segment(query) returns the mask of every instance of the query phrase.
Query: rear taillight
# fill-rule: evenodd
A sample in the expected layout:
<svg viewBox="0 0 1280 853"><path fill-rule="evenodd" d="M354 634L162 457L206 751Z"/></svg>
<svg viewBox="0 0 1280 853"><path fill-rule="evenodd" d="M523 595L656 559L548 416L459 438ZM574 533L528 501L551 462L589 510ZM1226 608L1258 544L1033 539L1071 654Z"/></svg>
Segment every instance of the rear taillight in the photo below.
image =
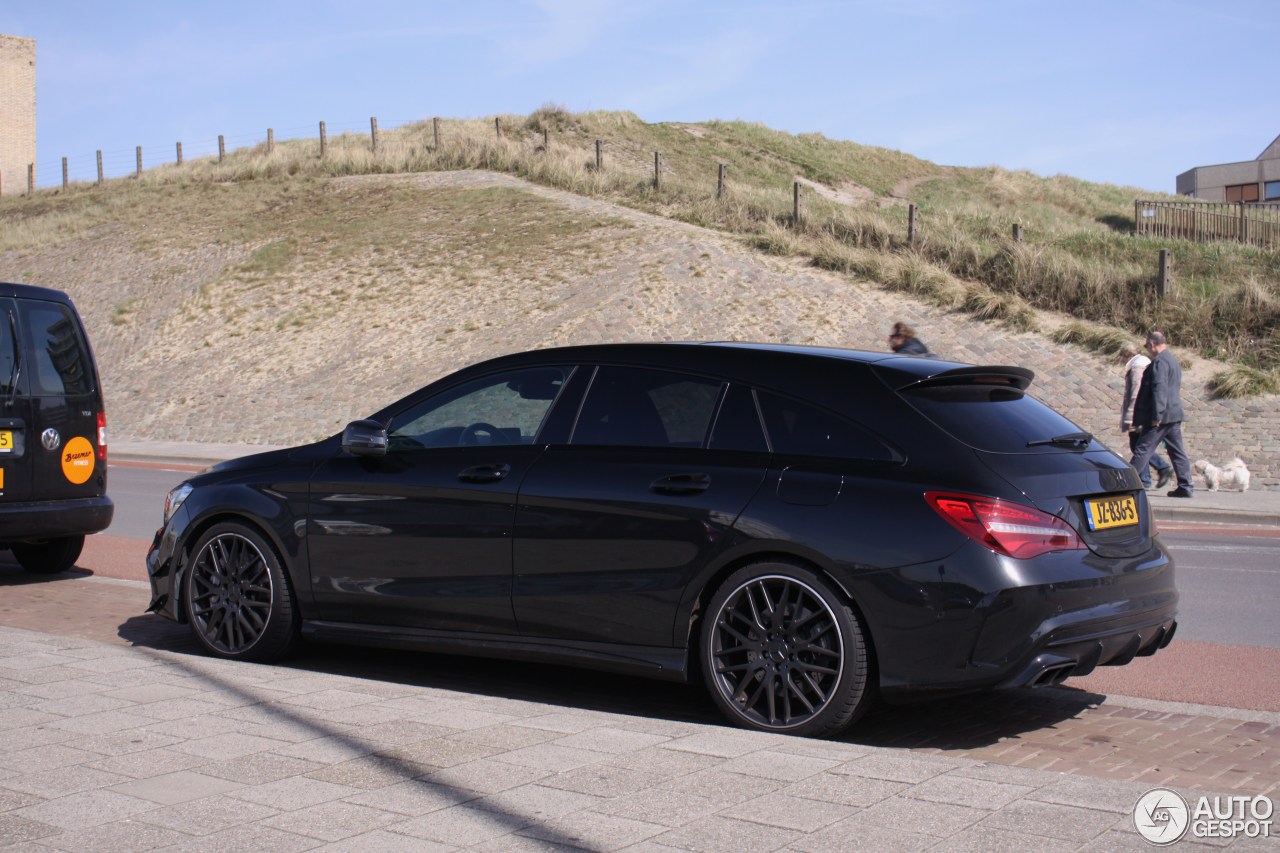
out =
<svg viewBox="0 0 1280 853"><path fill-rule="evenodd" d="M1019 559L1027 559L1054 551L1083 549L1087 547L1073 528L1060 518L1023 505L996 498L956 493L926 492L925 499L942 518L970 538L995 552Z"/></svg>
<svg viewBox="0 0 1280 853"><path fill-rule="evenodd" d="M106 420L105 411L99 411L97 415L97 458L101 461L105 462L107 457L107 443Z"/></svg>

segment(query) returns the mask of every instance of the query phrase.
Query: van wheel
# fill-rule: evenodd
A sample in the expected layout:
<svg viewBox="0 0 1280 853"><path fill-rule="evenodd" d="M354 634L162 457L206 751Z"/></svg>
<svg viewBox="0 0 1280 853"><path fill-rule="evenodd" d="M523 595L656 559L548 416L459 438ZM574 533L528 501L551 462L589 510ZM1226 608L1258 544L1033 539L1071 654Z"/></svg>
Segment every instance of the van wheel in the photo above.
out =
<svg viewBox="0 0 1280 853"><path fill-rule="evenodd" d="M868 708L871 698L867 643L856 614L835 589L815 573L801 566L780 562L761 562L744 567L729 577L711 599L702 625L700 650L703 673L712 698L723 713L737 726L764 731L810 736L831 735L847 727Z"/></svg>
<svg viewBox="0 0 1280 853"><path fill-rule="evenodd" d="M79 535L51 539L43 542L15 544L11 546L12 553L22 567L29 572L40 574L54 574L63 572L73 567L82 552L85 536Z"/></svg>
<svg viewBox="0 0 1280 853"><path fill-rule="evenodd" d="M211 527L196 544L183 588L183 602L194 637L208 652L223 658L271 662L287 656L299 637L299 617L290 586L274 547L253 528L239 522L228 522Z"/></svg>

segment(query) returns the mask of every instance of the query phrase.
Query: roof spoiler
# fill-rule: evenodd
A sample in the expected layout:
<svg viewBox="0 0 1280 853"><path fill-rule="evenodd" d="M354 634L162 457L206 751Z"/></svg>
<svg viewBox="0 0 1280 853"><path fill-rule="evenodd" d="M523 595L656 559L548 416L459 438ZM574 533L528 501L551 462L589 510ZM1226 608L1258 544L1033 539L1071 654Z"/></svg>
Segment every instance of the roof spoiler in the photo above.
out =
<svg viewBox="0 0 1280 853"><path fill-rule="evenodd" d="M943 371L924 378L915 379L894 389L900 391L932 387L975 385L1008 387L1023 391L1029 386L1034 378L1034 372L1026 368L1003 365L990 365L986 366L966 366Z"/></svg>

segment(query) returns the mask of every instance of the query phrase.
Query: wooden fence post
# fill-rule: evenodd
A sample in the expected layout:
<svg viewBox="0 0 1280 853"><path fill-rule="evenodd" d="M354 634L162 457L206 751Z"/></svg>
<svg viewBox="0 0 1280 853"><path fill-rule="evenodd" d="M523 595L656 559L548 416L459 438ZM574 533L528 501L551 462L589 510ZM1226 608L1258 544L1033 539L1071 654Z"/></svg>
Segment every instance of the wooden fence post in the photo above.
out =
<svg viewBox="0 0 1280 853"><path fill-rule="evenodd" d="M176 144L176 162L179 166L183 165L183 153L182 144L179 140Z"/></svg>
<svg viewBox="0 0 1280 853"><path fill-rule="evenodd" d="M549 152L549 129L544 127L543 134L543 148L544 152Z"/></svg>
<svg viewBox="0 0 1280 853"><path fill-rule="evenodd" d="M1159 253L1159 271L1157 283L1157 294L1161 299L1172 295L1173 284L1172 279L1173 274L1172 270L1173 262L1171 251L1167 249L1161 249Z"/></svg>
<svg viewBox="0 0 1280 853"><path fill-rule="evenodd" d="M793 226L798 226L801 221L801 185L799 181L793 182Z"/></svg>
<svg viewBox="0 0 1280 853"><path fill-rule="evenodd" d="M225 156L225 141L224 136L220 134L218 137L218 163L223 163Z"/></svg>
<svg viewBox="0 0 1280 853"><path fill-rule="evenodd" d="M274 153L274 133L273 128L267 128L267 154L270 155Z"/></svg>
<svg viewBox="0 0 1280 853"><path fill-rule="evenodd" d="M325 121L319 121L320 159L325 158L327 151L327 134Z"/></svg>
<svg viewBox="0 0 1280 853"><path fill-rule="evenodd" d="M64 156L62 159L62 176L63 180L62 183L64 191L68 189L68 159Z"/></svg>
<svg viewBox="0 0 1280 853"><path fill-rule="evenodd" d="M433 128L434 146L437 151L440 147L440 120L437 116L432 118Z"/></svg>
<svg viewBox="0 0 1280 853"><path fill-rule="evenodd" d="M716 199L722 199L724 192L727 167L725 163L718 164L717 177L717 182Z"/></svg>
<svg viewBox="0 0 1280 853"><path fill-rule="evenodd" d="M143 166L142 165L142 146L136 146L136 177L141 179Z"/></svg>
<svg viewBox="0 0 1280 853"><path fill-rule="evenodd" d="M916 238L917 208L916 204L909 204L908 209L908 220L907 241L908 247L914 247Z"/></svg>
<svg viewBox="0 0 1280 853"><path fill-rule="evenodd" d="M595 160L596 170L598 171L602 170L603 161L602 158L602 140L597 139L595 142Z"/></svg>
<svg viewBox="0 0 1280 853"><path fill-rule="evenodd" d="M1248 220L1246 216L1245 202L1240 202L1240 243L1248 243Z"/></svg>
<svg viewBox="0 0 1280 853"><path fill-rule="evenodd" d="M97 149L96 153L97 171L97 182L98 186L102 186L104 183L104 175L102 151Z"/></svg>
<svg viewBox="0 0 1280 853"><path fill-rule="evenodd" d="M1012 238L1014 243L1021 243L1023 239L1023 231L1021 223L1014 223L1012 227Z"/></svg>
<svg viewBox="0 0 1280 853"><path fill-rule="evenodd" d="M661 159L660 152L656 151L654 153L654 180L653 185L655 190L656 190L661 188Z"/></svg>
<svg viewBox="0 0 1280 853"><path fill-rule="evenodd" d="M34 194L35 185L34 168L34 164L29 162L27 173L27 195L30 196Z"/></svg>
<svg viewBox="0 0 1280 853"><path fill-rule="evenodd" d="M501 140L503 135L499 117L495 117L494 121L495 127L496 138Z"/></svg>
<svg viewBox="0 0 1280 853"><path fill-rule="evenodd" d="M378 129L376 117L371 117L370 121L371 131L371 138L372 152L376 155L378 152Z"/></svg>

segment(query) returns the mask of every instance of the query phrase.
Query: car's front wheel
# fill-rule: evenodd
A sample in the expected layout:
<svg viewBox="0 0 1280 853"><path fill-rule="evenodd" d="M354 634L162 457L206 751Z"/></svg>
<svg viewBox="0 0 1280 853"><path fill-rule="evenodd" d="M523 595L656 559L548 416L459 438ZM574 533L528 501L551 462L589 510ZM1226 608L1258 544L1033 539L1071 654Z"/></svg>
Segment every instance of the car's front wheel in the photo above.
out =
<svg viewBox="0 0 1280 853"><path fill-rule="evenodd" d="M212 654L227 658L260 661L276 660L288 655L299 636L299 619L289 582L274 548L257 530L237 522L226 522L210 528L196 544L184 587L184 605L191 628L198 642Z"/></svg>
<svg viewBox="0 0 1280 853"><path fill-rule="evenodd" d="M72 568L82 551L85 539L83 535L56 538L36 543L23 543L11 545L11 550L18 563L28 572L40 574L57 574Z"/></svg>
<svg viewBox="0 0 1280 853"><path fill-rule="evenodd" d="M762 562L743 567L728 578L711 599L702 624L701 641L702 668L711 696L723 713L737 725L758 730L809 736L830 735L848 726L865 711L870 701L868 646L856 614L832 586L808 568L783 562Z"/></svg>

